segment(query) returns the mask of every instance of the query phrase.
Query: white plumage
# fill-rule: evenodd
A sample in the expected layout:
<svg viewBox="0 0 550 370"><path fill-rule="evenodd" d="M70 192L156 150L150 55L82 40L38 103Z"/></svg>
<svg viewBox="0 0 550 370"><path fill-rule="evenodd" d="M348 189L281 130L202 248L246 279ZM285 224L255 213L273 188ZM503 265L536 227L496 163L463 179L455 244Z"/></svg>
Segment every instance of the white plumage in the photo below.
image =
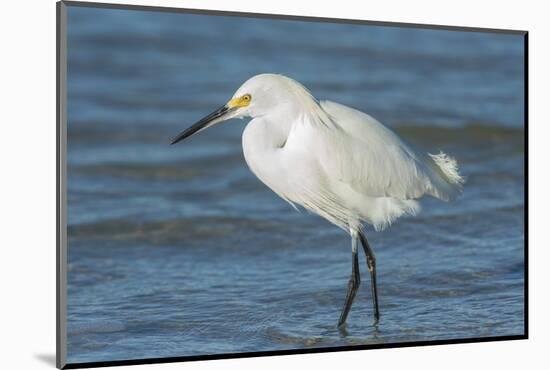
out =
<svg viewBox="0 0 550 370"><path fill-rule="evenodd" d="M364 223L372 224L376 230L382 230L401 215L414 214L420 209L417 199L427 194L446 201L454 199L461 191L463 180L458 172L455 160L443 154L429 155L416 153L389 129L367 114L331 101L316 101L304 87L295 81L280 75L262 74L249 79L234 95L239 96L246 92L251 94L252 98L269 100L269 110L251 107L249 113L253 118L243 134L243 147L245 158L250 168L258 178L285 200L304 207L347 231L360 229Z"/></svg>
<svg viewBox="0 0 550 370"><path fill-rule="evenodd" d="M345 323L360 282L357 252L359 241L364 249L371 278L375 323L379 322L379 312L376 283L375 256L364 234L363 225L368 224L381 231L402 215L415 215L420 208L417 200L426 194L445 201L453 200L461 193L464 180L459 173L456 161L444 153L434 154L415 152L393 132L371 116L349 107L330 101L318 101L299 83L282 75L262 74L251 78L242 85L227 104L178 135L172 144L206 128L230 118L252 117L241 138L245 159L252 172L272 190L295 207L299 205L317 214L350 233L352 240L352 270L345 302L339 321L340 326Z"/></svg>

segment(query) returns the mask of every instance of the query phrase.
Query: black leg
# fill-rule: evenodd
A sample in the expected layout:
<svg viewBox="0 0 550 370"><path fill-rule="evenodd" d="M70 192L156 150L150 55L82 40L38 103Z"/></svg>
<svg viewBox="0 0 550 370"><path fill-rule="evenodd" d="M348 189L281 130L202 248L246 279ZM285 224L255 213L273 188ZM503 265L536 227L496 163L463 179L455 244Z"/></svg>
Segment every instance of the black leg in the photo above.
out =
<svg viewBox="0 0 550 370"><path fill-rule="evenodd" d="M376 260L373 252L366 238L362 232L360 232L359 237L365 253L366 257L367 266L370 274L371 280L372 297L373 301L374 311L374 326L379 322L379 310L377 293L376 270Z"/></svg>
<svg viewBox="0 0 550 370"><path fill-rule="evenodd" d="M359 287L360 283L360 276L358 259L357 246L357 237L352 234L352 273L349 280L348 284L348 288L345 302L341 314L338 324L339 328L340 327L345 324L348 315L350 310L357 291Z"/></svg>

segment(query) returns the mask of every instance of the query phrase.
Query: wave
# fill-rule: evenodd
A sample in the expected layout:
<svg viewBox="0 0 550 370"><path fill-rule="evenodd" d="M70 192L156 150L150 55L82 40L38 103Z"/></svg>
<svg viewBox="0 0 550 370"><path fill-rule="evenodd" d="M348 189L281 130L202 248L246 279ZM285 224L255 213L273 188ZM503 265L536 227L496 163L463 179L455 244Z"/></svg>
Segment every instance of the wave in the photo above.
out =
<svg viewBox="0 0 550 370"><path fill-rule="evenodd" d="M101 122L85 121L76 122L68 127L68 143L104 144L121 143L145 143L153 145L167 145L171 137L182 128L181 122L158 124L160 123L150 124L142 123L137 126L130 124L121 124L118 129L111 124L106 124ZM451 127L434 124L405 123L387 126L405 138L409 137L425 139L443 139L455 141L514 140L519 140L523 141L525 133L524 127L517 127L505 126L494 123L468 123L461 126L455 126ZM216 137L216 141L229 142L234 139L240 144L241 129L237 129L230 131L221 131Z"/></svg>
<svg viewBox="0 0 550 370"><path fill-rule="evenodd" d="M434 139L457 142L466 141L496 141L512 140L523 141L525 133L524 127L510 127L492 124L478 123L470 123L463 126L451 127L432 125L402 125L392 128L399 134L406 138L411 137L416 138L420 138L424 140L430 140Z"/></svg>
<svg viewBox="0 0 550 370"><path fill-rule="evenodd" d="M75 336L90 333L96 333L100 334L104 333L123 332L126 328L123 322L110 320L108 321L82 322L83 323L69 323L67 333L70 336Z"/></svg>
<svg viewBox="0 0 550 370"><path fill-rule="evenodd" d="M134 240L142 240L154 243L165 243L180 242L184 240L199 240L212 237L221 238L243 230L271 232L280 231L282 227L279 222L235 216L206 216L202 217L182 218L151 221L140 221L125 219L106 220L98 222L68 226L68 234L69 240L82 239L108 239L117 241Z"/></svg>

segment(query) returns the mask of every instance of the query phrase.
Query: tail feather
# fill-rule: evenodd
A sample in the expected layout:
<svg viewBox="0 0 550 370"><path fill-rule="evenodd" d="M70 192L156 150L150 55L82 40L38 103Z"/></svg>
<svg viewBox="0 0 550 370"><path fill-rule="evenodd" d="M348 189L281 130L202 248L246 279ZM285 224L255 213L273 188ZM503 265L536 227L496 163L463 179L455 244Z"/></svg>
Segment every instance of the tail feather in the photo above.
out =
<svg viewBox="0 0 550 370"><path fill-rule="evenodd" d="M436 154L428 153L434 163L433 167L437 174L440 181L437 181L434 187L432 194L438 198L445 200L453 200L462 193L463 185L465 183L465 179L459 172L457 161L443 152Z"/></svg>

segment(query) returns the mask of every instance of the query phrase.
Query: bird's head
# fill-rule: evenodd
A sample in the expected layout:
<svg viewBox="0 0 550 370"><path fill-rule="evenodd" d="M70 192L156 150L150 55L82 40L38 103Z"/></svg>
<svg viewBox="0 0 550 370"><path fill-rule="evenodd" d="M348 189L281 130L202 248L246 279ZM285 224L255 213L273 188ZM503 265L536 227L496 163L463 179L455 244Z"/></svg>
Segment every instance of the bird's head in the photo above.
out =
<svg viewBox="0 0 550 370"><path fill-rule="evenodd" d="M227 103L189 127L174 138L170 144L174 144L207 128L232 118L257 117L278 110L284 109L289 113L294 107L298 108L298 97L297 93L303 90L308 96L310 96L306 89L297 82L285 76L274 74L261 74L253 77L248 80L238 89Z"/></svg>

